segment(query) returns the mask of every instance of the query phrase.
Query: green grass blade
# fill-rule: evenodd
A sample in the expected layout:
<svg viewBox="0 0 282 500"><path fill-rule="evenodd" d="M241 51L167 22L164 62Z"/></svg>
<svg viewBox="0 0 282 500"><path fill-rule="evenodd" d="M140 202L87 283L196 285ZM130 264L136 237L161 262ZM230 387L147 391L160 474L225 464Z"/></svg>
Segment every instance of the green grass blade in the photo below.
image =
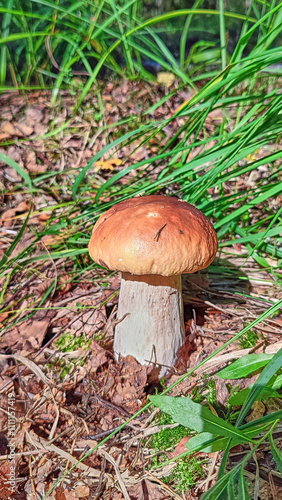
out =
<svg viewBox="0 0 282 500"><path fill-rule="evenodd" d="M6 155L4 153L0 152L0 161L10 166L15 169L18 174L24 179L28 186L30 190L31 196L33 192L33 186L32 182L28 173L13 160Z"/></svg>
<svg viewBox="0 0 282 500"><path fill-rule="evenodd" d="M260 354L249 354L238 359L228 366L217 373L217 377L224 379L235 379L244 378L249 375L253 372L261 368L266 365L273 356L274 355L262 353Z"/></svg>
<svg viewBox="0 0 282 500"><path fill-rule="evenodd" d="M224 0L219 0L219 9L220 15L219 13L220 31L220 38L221 56L221 60L222 72L225 68L227 63L227 55L226 38L225 29L224 8Z"/></svg>
<svg viewBox="0 0 282 500"><path fill-rule="evenodd" d="M32 206L31 205L27 216L21 228L16 237L11 244L9 248L5 253L0 262L0 269L2 269L6 263L9 257L12 253L15 248L20 241L23 235L28 223L32 208Z"/></svg>
<svg viewBox="0 0 282 500"><path fill-rule="evenodd" d="M153 404L172 417L174 421L186 427L191 428L197 432L209 432L218 437L224 436L233 439L243 439L245 442L252 441L249 437L221 418L214 415L209 409L202 405L194 402L188 397L183 398L166 396L161 395L159 396L150 396L150 400Z"/></svg>
<svg viewBox="0 0 282 500"><path fill-rule="evenodd" d="M261 373L253 386L249 395L241 410L235 425L239 426L243 420L260 393L263 387L265 387L269 381L282 366L282 349L280 349L272 358L268 363Z"/></svg>
<svg viewBox="0 0 282 500"><path fill-rule="evenodd" d="M73 198L75 199L79 186L84 178L87 172L95 162L99 160L103 155L111 149L130 138L137 134L142 133L150 129L152 125L148 124L150 125L145 125L136 130L131 131L107 145L94 156L89 162L86 167L83 168L78 175L73 185L73 191L72 189Z"/></svg>
<svg viewBox="0 0 282 500"><path fill-rule="evenodd" d="M270 443L272 455L277 467L278 471L282 474L282 454L281 450L278 449L274 442L272 434L272 432L269 436Z"/></svg>
<svg viewBox="0 0 282 500"><path fill-rule="evenodd" d="M1 37L5 38L9 35L12 15L11 14L10 9L12 8L14 0L9 0L8 3L6 11L3 17L2 26L2 30ZM4 85L6 81L7 65L7 53L8 49L6 45L5 45L1 47L0 54L0 85Z"/></svg>

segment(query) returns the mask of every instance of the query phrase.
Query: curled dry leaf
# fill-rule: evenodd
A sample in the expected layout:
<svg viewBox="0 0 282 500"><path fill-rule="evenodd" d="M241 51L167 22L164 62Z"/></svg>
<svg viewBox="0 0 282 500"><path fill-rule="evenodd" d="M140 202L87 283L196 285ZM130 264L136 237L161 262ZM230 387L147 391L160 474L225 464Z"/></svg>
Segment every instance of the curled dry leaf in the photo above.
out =
<svg viewBox="0 0 282 500"><path fill-rule="evenodd" d="M11 491L9 482L9 475L11 471L10 465L7 460L5 462L0 464L0 496L1 500L10 500L11 496Z"/></svg>
<svg viewBox="0 0 282 500"><path fill-rule="evenodd" d="M32 372L46 384L49 385L50 382L43 372L34 362L29 359L24 357L19 354L10 354L8 355L4 354L0 354L0 360L3 359L7 359L12 358L20 362L30 369Z"/></svg>
<svg viewBox="0 0 282 500"><path fill-rule="evenodd" d="M90 350L92 351L91 358L91 371L95 370L96 371L98 367L99 367L106 363L107 361L106 351L94 340L92 340L92 342L90 346Z"/></svg>
<svg viewBox="0 0 282 500"><path fill-rule="evenodd" d="M29 126L33 126L36 123L42 121L43 117L43 113L41 109L38 107L30 106L26 108L25 113L27 118L26 120Z"/></svg>
<svg viewBox="0 0 282 500"><path fill-rule="evenodd" d="M23 121L19 122L14 122L13 125L16 131L16 134L20 137L30 136L34 132L33 127L29 126L26 122L27 121Z"/></svg>
<svg viewBox="0 0 282 500"><path fill-rule="evenodd" d="M42 318L42 320L31 319L23 321L18 328L14 327L6 331L4 335L0 339L0 348L2 349L8 347L19 350L20 351L24 349L29 351L36 349L40 347L47 331L50 321L51 320Z"/></svg>
<svg viewBox="0 0 282 500"><path fill-rule="evenodd" d="M45 173L48 168L48 167L47 163L40 163L42 164L37 163L37 158L35 152L30 150L26 150L23 154L24 165L29 172L32 173Z"/></svg>
<svg viewBox="0 0 282 500"><path fill-rule="evenodd" d="M46 450L56 454L62 458L68 461L72 464L76 464L76 468L86 472L89 477L98 478L100 477L100 472L97 470L84 464L83 462L79 463L75 457L68 452L50 443L46 440L38 436L32 431L26 433L26 437L29 443L33 445L37 449L43 449L45 452Z"/></svg>
<svg viewBox="0 0 282 500"><path fill-rule="evenodd" d="M88 498L90 493L90 490L88 486L81 484L82 485L78 485L75 489L74 492L76 496L76 498Z"/></svg>
<svg viewBox="0 0 282 500"><path fill-rule="evenodd" d="M264 403L261 401L254 401L256 402L252 405L250 414L244 419L248 422L249 422L260 419L265 413L266 409Z"/></svg>
<svg viewBox="0 0 282 500"><path fill-rule="evenodd" d="M173 452L169 453L168 452L168 457L171 459L176 457L181 454L188 451L186 445L190 438L190 436L187 436L182 438L175 448Z"/></svg>
<svg viewBox="0 0 282 500"><path fill-rule="evenodd" d="M172 498L168 492L165 492L161 486L147 479L143 479L135 485L129 487L128 490L131 500L146 500L150 499L159 500L168 500ZM178 495L174 498L179 498Z"/></svg>

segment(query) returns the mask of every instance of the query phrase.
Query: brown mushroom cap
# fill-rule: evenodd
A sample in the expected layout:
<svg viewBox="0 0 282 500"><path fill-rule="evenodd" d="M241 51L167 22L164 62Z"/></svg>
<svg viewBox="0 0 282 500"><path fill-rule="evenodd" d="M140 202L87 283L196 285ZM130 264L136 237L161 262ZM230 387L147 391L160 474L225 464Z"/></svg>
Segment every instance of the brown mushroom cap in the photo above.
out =
<svg viewBox="0 0 282 500"><path fill-rule="evenodd" d="M103 214L95 224L89 245L89 253L93 260L110 269L138 275L151 274L170 276L185 273L192 273L208 266L214 259L218 245L216 233L211 223L203 213L188 203L177 198L158 195L154 195L129 199L117 204Z"/></svg>

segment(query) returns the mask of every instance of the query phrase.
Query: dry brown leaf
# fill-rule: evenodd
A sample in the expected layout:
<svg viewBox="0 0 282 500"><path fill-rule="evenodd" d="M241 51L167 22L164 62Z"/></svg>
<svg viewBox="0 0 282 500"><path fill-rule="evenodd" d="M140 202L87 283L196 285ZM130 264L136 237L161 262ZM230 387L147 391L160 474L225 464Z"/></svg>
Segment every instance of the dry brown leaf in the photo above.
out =
<svg viewBox="0 0 282 500"><path fill-rule="evenodd" d="M59 497L58 500L72 500L77 500L78 497L71 492L70 490L66 489L65 491L64 489L63 495L64 493L64 499L63 498L63 497Z"/></svg>
<svg viewBox="0 0 282 500"><path fill-rule="evenodd" d="M63 234L45 234L41 239L41 240L44 244L42 245L43 247L48 246L46 247L51 246L55 244L59 244L59 242L63 242L65 237Z"/></svg>
<svg viewBox="0 0 282 500"><path fill-rule="evenodd" d="M23 152L24 165L30 173L43 173L47 171L48 167L47 163L39 164L37 162L37 158L35 152L30 150L27 150Z"/></svg>
<svg viewBox="0 0 282 500"><path fill-rule="evenodd" d="M21 213L26 212L29 210L29 206L27 202L25 200L21 202L16 206L16 207L5 210L2 214L0 218L0 226L4 226L5 228L9 228L13 226L15 222L16 215Z"/></svg>
<svg viewBox="0 0 282 500"><path fill-rule="evenodd" d="M4 354L0 354L0 360L5 360L11 358L12 358L20 362L26 366L39 378L46 384L48 385L49 383L49 379L47 378L43 372L34 362L29 359L24 357L19 354L12 354L6 355Z"/></svg>
<svg viewBox="0 0 282 500"><path fill-rule="evenodd" d="M215 125L219 125L223 122L224 116L222 110L218 108L219 109L215 109L210 112L207 117L207 123L214 123Z"/></svg>
<svg viewBox="0 0 282 500"><path fill-rule="evenodd" d="M1 222L5 222L5 227L11 227L13 224L13 219L15 215L15 209L13 208L11 209L7 209L1 216L0 220Z"/></svg>
<svg viewBox="0 0 282 500"><path fill-rule="evenodd" d="M9 479L9 475L11 472L11 468L7 460L5 462L0 464L0 496L1 500L10 500L11 496L11 491L9 483L8 484Z"/></svg>
<svg viewBox="0 0 282 500"><path fill-rule="evenodd" d="M34 132L33 127L30 126L25 123L27 122L14 122L13 124L18 134L16 135L26 137L24 136L29 136Z"/></svg>
<svg viewBox="0 0 282 500"><path fill-rule="evenodd" d="M76 444L78 448L83 448L88 447L90 449L94 448L98 443L98 441L87 439L76 440Z"/></svg>
<svg viewBox="0 0 282 500"><path fill-rule="evenodd" d="M9 313L7 312L2 312L4 313L0 313L0 325L2 325L2 323L9 315Z"/></svg>
<svg viewBox="0 0 282 500"><path fill-rule="evenodd" d="M15 349L16 346L19 351L23 350L31 347L34 349L41 347L42 342L45 336L50 320L44 318L41 320L33 320L35 319L26 320L22 323L19 328L14 327L6 331L4 335L0 339L0 346L2 350L5 347L9 347ZM30 343L30 337L33 340Z"/></svg>
<svg viewBox="0 0 282 500"><path fill-rule="evenodd" d="M30 207L30 205L28 201L26 200L24 200L20 202L15 209L15 212L18 213L23 213L28 211Z"/></svg>
<svg viewBox="0 0 282 500"><path fill-rule="evenodd" d="M95 370L99 367L106 363L107 361L106 351L94 340L92 340L92 342L90 346L91 352L92 350L91 361L91 371Z"/></svg>
<svg viewBox="0 0 282 500"><path fill-rule="evenodd" d="M68 489L64 489L63 485L61 483L56 489L55 493L54 491L55 496L55 500L77 500L77 499ZM49 498L48 496L47 498ZM66 496L67 495L69 496Z"/></svg>
<svg viewBox="0 0 282 500"><path fill-rule="evenodd" d="M116 386L116 392L114 396L113 397L113 402L118 405L121 406L127 402L134 401L137 397L137 392L134 386L131 386L130 382L126 382L126 383L122 385L119 381Z"/></svg>
<svg viewBox="0 0 282 500"><path fill-rule="evenodd" d="M37 220L44 223L51 217L51 212L44 212L42 213L37 216Z"/></svg>
<svg viewBox="0 0 282 500"><path fill-rule="evenodd" d="M25 113L27 117L27 121L29 125L31 125L37 122L41 122L43 118L43 114L42 110L38 107L37 107L30 106L26 108Z"/></svg>
<svg viewBox="0 0 282 500"><path fill-rule="evenodd" d="M154 483L147 479L142 479L140 482L128 488L129 495L131 500L146 500L150 499L155 500L167 500L173 498L170 494L165 492L160 486Z"/></svg>
<svg viewBox="0 0 282 500"><path fill-rule="evenodd" d="M260 419L265 413L266 409L264 404L260 401L254 401L256 402L252 405L250 414L244 419L248 422L250 422Z"/></svg>
<svg viewBox="0 0 282 500"><path fill-rule="evenodd" d="M43 136L47 133L49 129L48 125L45 125L41 123L35 123L34 128L34 133L38 136Z"/></svg>
<svg viewBox="0 0 282 500"><path fill-rule="evenodd" d="M173 452L169 453L168 452L168 457L171 459L176 457L181 454L188 451L186 445L189 440L192 437L187 436L182 438L175 448Z"/></svg>
<svg viewBox="0 0 282 500"><path fill-rule="evenodd" d="M159 72L157 75L157 80L159 84L162 84L168 87L169 87L173 84L175 80L175 76L173 73L169 72Z"/></svg>
<svg viewBox="0 0 282 500"><path fill-rule="evenodd" d="M75 488L74 492L76 496L76 498L88 498L90 493L90 490L88 486L84 485L79 485Z"/></svg>
<svg viewBox="0 0 282 500"><path fill-rule="evenodd" d="M11 122L2 122L0 132L0 140L13 136L17 136L18 134L14 126Z"/></svg>
<svg viewBox="0 0 282 500"><path fill-rule="evenodd" d="M111 171L115 169L113 168L122 164L122 160L121 159L117 159L111 158L113 159L102 161L97 161L96 163L96 167L94 168L94 172L96 172L101 169L102 170L109 170Z"/></svg>
<svg viewBox="0 0 282 500"><path fill-rule="evenodd" d="M0 139L16 136L17 137L21 137L30 136L33 132L33 127L30 126L23 122L22 123L16 122L11 122L5 121L7 122L2 122L0 132Z"/></svg>

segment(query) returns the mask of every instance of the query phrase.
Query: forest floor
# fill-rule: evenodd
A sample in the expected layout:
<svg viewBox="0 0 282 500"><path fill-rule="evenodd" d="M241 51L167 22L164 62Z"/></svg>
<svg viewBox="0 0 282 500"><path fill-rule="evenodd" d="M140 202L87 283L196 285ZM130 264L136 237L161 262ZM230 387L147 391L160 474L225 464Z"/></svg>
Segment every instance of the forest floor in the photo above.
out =
<svg viewBox="0 0 282 500"><path fill-rule="evenodd" d="M102 498L106 500L130 499L137 500L195 499L215 484L222 453L196 453L196 459L172 460L185 451L190 431L175 425L152 406L132 419L145 405L148 396L174 384L185 373L225 343L282 297L282 291L267 268L260 266L243 243L221 247L214 262L207 270L183 277L186 341L180 350L176 367L166 380L159 382L154 367L141 366L130 356L118 362L113 357L113 338L119 286L119 276L94 266L87 254L86 244L72 255L72 242L78 233L88 241L94 221L85 216L85 209L94 199L98 188L114 174L131 163L145 160L160 150L182 125L183 118L178 118L155 138L138 148L136 139L118 150L114 156L105 156L88 170L85 190L78 201L73 200L71 192L75 177L98 151L137 125L144 123L143 108L151 109L149 115L169 117L192 95L184 88L154 108L169 91L165 85L129 81L121 82L109 81L97 92L89 93L78 113L72 116L76 103L76 93L62 92L53 106L50 91L1 95L0 151L20 166L32 179L34 190L33 197L12 164L1 163L0 180L2 210L0 216L0 257L6 266L0 280L1 311L0 316L0 498L66 500ZM244 341L235 341L201 368L171 389L169 395L189 395L199 402L207 402L219 416L224 413L231 390L249 386L257 377L226 382L215 375L226 363L250 353L276 353L281 347L282 313L258 324ZM275 468L268 444L264 443L246 467L246 476L261 500L282 498L282 478ZM252 419L282 408L281 400L271 397L267 402L254 405ZM14 464L16 491L11 491L11 465L7 459L11 435L15 446ZM233 465L243 458L250 447L241 445L231 450L230 459ZM206 122L206 133L222 121L221 111L209 115ZM160 171L160 165L154 165L137 174L154 180ZM246 186L266 173L262 169L239 179ZM78 460L124 423L124 428L107 440L77 465ZM135 181L137 172L133 171L119 181L124 187ZM164 194L173 194L180 187L172 185L163 190ZM10 421L15 421L15 431L9 434ZM277 261L266 257L270 269ZM58 479L66 473L65 477L48 493ZM8 419L12 401L14 414Z"/></svg>

